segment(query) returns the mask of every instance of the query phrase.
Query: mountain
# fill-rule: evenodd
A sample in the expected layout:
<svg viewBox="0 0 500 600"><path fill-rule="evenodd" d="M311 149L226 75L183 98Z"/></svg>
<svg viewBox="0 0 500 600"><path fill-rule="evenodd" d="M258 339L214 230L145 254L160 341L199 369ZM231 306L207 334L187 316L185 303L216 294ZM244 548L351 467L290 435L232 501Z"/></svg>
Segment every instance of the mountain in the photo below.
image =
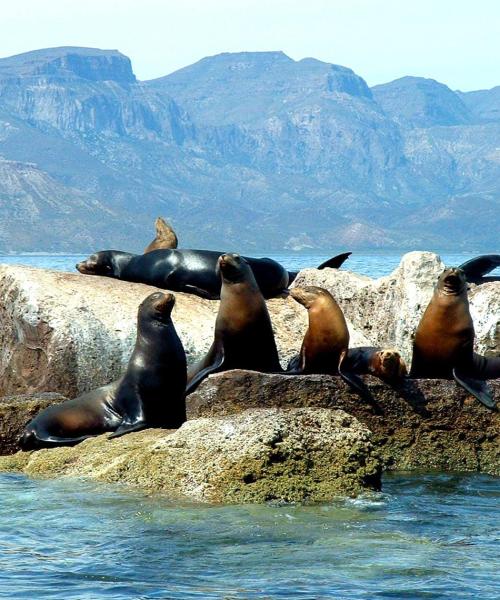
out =
<svg viewBox="0 0 500 600"><path fill-rule="evenodd" d="M328 251L338 248L409 248L497 249L499 234L500 175L498 90L461 93L433 80L407 77L370 89L364 80L350 69L308 58L296 62L281 52L226 53L207 58L167 76L150 81L137 81L128 58L114 50L68 47L34 51L0 60L0 251L84 251L107 248L141 250L151 238L154 218L160 213L172 221L183 246L254 251L310 248Z"/></svg>

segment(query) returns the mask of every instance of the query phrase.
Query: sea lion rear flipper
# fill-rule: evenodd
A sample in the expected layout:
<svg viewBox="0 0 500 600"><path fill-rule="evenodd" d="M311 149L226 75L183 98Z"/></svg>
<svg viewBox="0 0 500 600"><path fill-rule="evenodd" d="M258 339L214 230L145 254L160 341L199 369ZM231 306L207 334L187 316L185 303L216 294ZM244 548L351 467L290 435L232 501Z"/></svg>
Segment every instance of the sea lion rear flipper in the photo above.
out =
<svg viewBox="0 0 500 600"><path fill-rule="evenodd" d="M482 255L469 260L461 264L458 268L464 271L465 274L468 281L474 282L482 278L496 268L500 266L500 255L490 254L492 255Z"/></svg>
<svg viewBox="0 0 500 600"><path fill-rule="evenodd" d="M194 391L198 386L202 380L212 373L218 371L223 364L224 360L224 350L221 344L215 351L211 358L212 362L207 366L200 370L187 384L185 394L186 396Z"/></svg>
<svg viewBox="0 0 500 600"><path fill-rule="evenodd" d="M486 382L466 376L457 373L456 369L453 369L453 376L458 385L459 385L481 402L483 405L492 410L496 410L496 403L487 386Z"/></svg>
<svg viewBox="0 0 500 600"><path fill-rule="evenodd" d="M148 427L145 421L138 421L140 422L132 423L124 422L112 433L107 437L110 439L117 438L129 433L142 430Z"/></svg>
<svg viewBox="0 0 500 600"><path fill-rule="evenodd" d="M317 267L318 271L325 268L339 268L352 253L353 252L346 252L333 257L324 262Z"/></svg>

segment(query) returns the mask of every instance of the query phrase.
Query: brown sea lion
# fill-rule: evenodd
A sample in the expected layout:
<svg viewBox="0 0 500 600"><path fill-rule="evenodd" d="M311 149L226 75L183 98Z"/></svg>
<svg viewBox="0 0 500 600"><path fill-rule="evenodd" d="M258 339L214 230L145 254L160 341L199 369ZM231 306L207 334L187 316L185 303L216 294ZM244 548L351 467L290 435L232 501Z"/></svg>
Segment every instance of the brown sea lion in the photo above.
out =
<svg viewBox="0 0 500 600"><path fill-rule="evenodd" d="M125 373L119 380L84 394L77 398L47 408L40 413L27 425L20 438L20 444L23 449L28 449L76 444L89 437L108 432L114 432L112 437L150 427L178 428L186 419L184 393L186 381L186 359L184 350L171 319L171 312L175 302L174 294L155 292L146 298L139 307L136 344Z"/></svg>
<svg viewBox="0 0 500 600"><path fill-rule="evenodd" d="M178 247L178 239L174 230L160 215L155 222L156 236L154 240L148 245L144 251L144 254L148 253L154 250L163 249L174 249Z"/></svg>
<svg viewBox="0 0 500 600"><path fill-rule="evenodd" d="M494 409L496 404L484 380L490 378L500 377L500 358L489 359L475 354L473 348L475 332L468 302L466 276L463 270L456 268L448 268L440 275L432 298L422 317L415 334L410 378L452 378L487 407Z"/></svg>
<svg viewBox="0 0 500 600"><path fill-rule="evenodd" d="M345 366L352 372L359 375L368 374L376 377L390 384L399 384L407 375L407 367L405 362L397 350L393 349L376 347L358 347L349 349L345 362Z"/></svg>
<svg viewBox="0 0 500 600"><path fill-rule="evenodd" d="M343 312L331 294L325 289L315 286L293 287L288 291L294 299L308 310L308 327L298 356L288 364L287 374L323 374L340 375L347 384L375 406L371 395L366 385L349 367L345 360L348 354L349 338L349 332Z"/></svg>
<svg viewBox="0 0 500 600"><path fill-rule="evenodd" d="M265 301L248 262L237 254L224 254L217 260L222 282L220 304L215 326L214 341L206 356L188 369L188 381L186 393L191 393L205 377L211 373L233 369L245 369L263 372L281 372L281 368L270 318Z"/></svg>

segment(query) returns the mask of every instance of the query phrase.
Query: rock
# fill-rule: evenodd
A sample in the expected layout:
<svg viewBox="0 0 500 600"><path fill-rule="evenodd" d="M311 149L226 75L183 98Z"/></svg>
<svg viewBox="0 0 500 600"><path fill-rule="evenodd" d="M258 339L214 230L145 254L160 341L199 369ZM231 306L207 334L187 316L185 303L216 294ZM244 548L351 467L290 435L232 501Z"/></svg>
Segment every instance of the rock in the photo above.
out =
<svg viewBox="0 0 500 600"><path fill-rule="evenodd" d="M118 378L127 363L135 341L137 308L141 301L158 288L108 278L58 272L19 266L0 265L0 395L52 390L71 398ZM186 351L188 362L198 360L207 352L213 340L213 333L219 302L202 299L192 295L176 293L177 302L172 316ZM291 298L274 298L268 304L283 366L299 351L307 326L307 311ZM365 339L354 330L351 323L352 339L362 344Z"/></svg>
<svg viewBox="0 0 500 600"><path fill-rule="evenodd" d="M365 380L382 414L374 414L373 408L350 390L340 378L323 375L291 376L237 370L210 376L187 399L188 419L203 417L235 414L252 407L265 408L273 407L288 408L318 407L343 410L363 423L374 435L373 441L381 453L385 468L397 470L436 469L447 471L479 471L500 476L500 414L486 408L451 381L431 380L407 381L401 390L397 391L377 379L367 376ZM498 403L500 399L500 379L488 382Z"/></svg>
<svg viewBox="0 0 500 600"><path fill-rule="evenodd" d="M17 441L21 432L29 421L49 405L61 402L67 398L57 393L39 393L37 394L28 394L6 397L0 399L0 454L10 454L16 452L18 449Z"/></svg>
<svg viewBox="0 0 500 600"><path fill-rule="evenodd" d="M112 440L102 436L84 441L76 447L43 450L0 458L0 470L21 470L30 475L81 477L110 482L118 482L167 495L215 503L243 503L273 501L298 502L325 502L342 495L354 496L368 489L380 489L381 463L370 441L371 433L354 418L342 411L317 408L283 409L249 409L237 416L200 418L186 423L177 431L151 430L131 434Z"/></svg>
<svg viewBox="0 0 500 600"><path fill-rule="evenodd" d="M294 282L293 286L310 285L317 285L330 291L336 299L355 330L364 335L369 341L367 345L393 347L399 350L409 365L411 360L413 337L419 322L432 296L437 278L445 266L437 254L426 252L410 252L403 256L399 266L388 276L375 280L342 270L328 269L321 270L309 269L301 271ZM476 331L475 350L494 357L500 355L500 282L494 282L472 287L469 294L470 308Z"/></svg>

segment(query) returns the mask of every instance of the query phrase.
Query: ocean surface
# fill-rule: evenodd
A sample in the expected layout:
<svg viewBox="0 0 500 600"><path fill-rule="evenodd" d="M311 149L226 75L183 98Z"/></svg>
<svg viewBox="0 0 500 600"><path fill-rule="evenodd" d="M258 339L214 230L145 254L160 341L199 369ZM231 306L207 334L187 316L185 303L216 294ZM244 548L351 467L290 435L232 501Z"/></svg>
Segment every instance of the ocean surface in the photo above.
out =
<svg viewBox="0 0 500 600"><path fill-rule="evenodd" d="M320 506L240 506L218 507L168 501L160 497L151 497L119 487L73 480L39 480L0 472L0 598L61 600L238 599L403 599L498 600L500 596L500 478L474 474L386 474L382 492ZM344 268L374 277L387 275L399 264L400 254L354 253ZM72 272L81 255L0 256L0 261ZM290 271L319 264L330 256L322 255L274 254ZM446 265L458 265L476 254L442 254Z"/></svg>
<svg viewBox="0 0 500 600"><path fill-rule="evenodd" d="M385 477L384 492L352 500L343 500L320 506L233 506L219 507L175 503L101 484L92 484L74 480L35 480L13 474L0 474L0 597L12 599L88 600L105 599L364 599L498 599L500 587L499 550L499 479L482 475L392 474Z"/></svg>
<svg viewBox="0 0 500 600"><path fill-rule="evenodd" d="M392 252L379 252L361 253L354 252L343 265L343 269L376 278L390 274L400 263L402 253ZM31 254L19 255L0 255L0 263L17 264L71 272L75 272L75 264L89 256L79 254L59 255L41 254L37 255ZM304 268L317 266L332 257L332 254L303 253L269 253L263 252L254 256L268 256L280 262L290 271L297 271ZM465 261L478 255L478 253L444 253L440 255L446 266L458 266ZM496 275L500 269L496 269Z"/></svg>

